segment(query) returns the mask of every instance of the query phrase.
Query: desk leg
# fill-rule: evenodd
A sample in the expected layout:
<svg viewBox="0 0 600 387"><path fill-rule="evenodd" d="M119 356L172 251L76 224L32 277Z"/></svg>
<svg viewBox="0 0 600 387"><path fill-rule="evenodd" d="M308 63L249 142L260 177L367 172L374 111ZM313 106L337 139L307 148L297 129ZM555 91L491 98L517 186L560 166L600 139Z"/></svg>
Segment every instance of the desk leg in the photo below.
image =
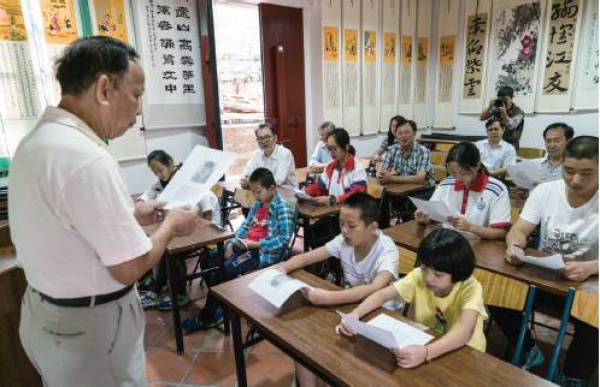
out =
<svg viewBox="0 0 600 387"><path fill-rule="evenodd" d="M391 216L390 215L390 203L389 196L384 192L381 199L380 210L381 217L380 222L379 228L384 229L390 227Z"/></svg>
<svg viewBox="0 0 600 387"><path fill-rule="evenodd" d="M183 331L182 333L180 310L177 300L176 288L173 284L174 280L178 277L175 273L176 268L175 265L175 261L176 257L174 257L169 254L165 253L165 257L167 265L169 276L169 281L171 292L173 322L175 334L176 341L177 355L184 355ZM182 279L185 282L185 275Z"/></svg>
<svg viewBox="0 0 600 387"><path fill-rule="evenodd" d="M241 326L240 317L237 313L232 310L229 311L231 317L232 333L234 348L234 352L236 364L237 384L238 387L247 387L246 370L245 362L243 345L241 333Z"/></svg>
<svg viewBox="0 0 600 387"><path fill-rule="evenodd" d="M220 283L226 282L226 275L224 262L225 258L225 254L224 243L222 242L217 244L220 265L219 266ZM230 333L230 315L229 308L223 307L224 317L224 332L227 337Z"/></svg>

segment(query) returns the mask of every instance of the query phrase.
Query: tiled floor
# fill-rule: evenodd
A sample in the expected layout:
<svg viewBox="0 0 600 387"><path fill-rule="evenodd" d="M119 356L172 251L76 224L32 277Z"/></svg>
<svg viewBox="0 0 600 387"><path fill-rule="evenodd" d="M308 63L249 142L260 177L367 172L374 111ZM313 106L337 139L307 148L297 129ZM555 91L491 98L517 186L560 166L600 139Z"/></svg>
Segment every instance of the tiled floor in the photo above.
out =
<svg viewBox="0 0 600 387"><path fill-rule="evenodd" d="M232 387L236 385L235 362L230 339L217 329L198 331L188 335L184 335L185 355L177 356L175 349L175 342L171 316L171 312L162 312L149 309L146 313L146 332L145 339L148 386L190 387L195 386L221 386ZM261 386L286 387L293 386L294 369L292 360L265 340L246 351L248 386ZM507 344L501 332L493 324L488 340L488 353L503 359L507 358ZM206 290L199 287L199 282L195 281L188 293L194 301L183 310L182 318L198 312L204 304ZM536 327L538 342L548 361L556 338L556 332L542 327ZM558 326L558 320L546 317L538 313L536 319L548 325ZM544 377L546 370L545 365L534 370L535 374ZM298 240L294 249L295 254L302 251L302 241ZM598 386L597 370L593 385ZM567 336L565 342L568 346L571 337ZM244 328L243 335L247 332L247 328L242 320Z"/></svg>

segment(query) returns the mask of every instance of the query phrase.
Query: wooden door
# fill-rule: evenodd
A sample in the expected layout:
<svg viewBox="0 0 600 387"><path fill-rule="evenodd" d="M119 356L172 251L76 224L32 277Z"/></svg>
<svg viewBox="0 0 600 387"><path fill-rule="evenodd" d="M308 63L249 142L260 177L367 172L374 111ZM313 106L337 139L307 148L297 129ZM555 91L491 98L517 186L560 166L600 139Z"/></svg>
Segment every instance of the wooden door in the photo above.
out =
<svg viewBox="0 0 600 387"><path fill-rule="evenodd" d="M262 59L263 67L265 103L265 120L274 125L277 131L279 141L293 153L296 167L302 167L307 165L306 145L306 126L305 109L303 23L302 9L268 4L259 4L259 13L261 28Z"/></svg>

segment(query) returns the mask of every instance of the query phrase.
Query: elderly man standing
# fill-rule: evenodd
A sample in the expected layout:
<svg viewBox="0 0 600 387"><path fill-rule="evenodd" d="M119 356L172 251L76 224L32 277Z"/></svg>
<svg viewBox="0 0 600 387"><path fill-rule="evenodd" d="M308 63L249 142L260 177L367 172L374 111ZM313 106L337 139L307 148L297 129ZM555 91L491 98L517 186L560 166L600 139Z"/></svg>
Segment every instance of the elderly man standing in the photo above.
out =
<svg viewBox="0 0 600 387"><path fill-rule="evenodd" d="M11 235L28 282L21 309L20 336L24 349L41 376L45 386L145 386L145 363L143 341L145 320L134 283L158 262L170 240L177 234L188 234L193 232L197 209L181 208L170 210L152 237L147 237L140 226L154 223L162 218L161 203L154 201L133 203L127 190L117 163L103 141L121 136L133 125L140 112L140 98L144 91L144 76L135 49L115 39L97 36L77 40L68 47L57 63L57 78L63 91L58 107L48 107L37 126L20 143L13 160L11 171L11 194L9 200Z"/></svg>
<svg viewBox="0 0 600 387"><path fill-rule="evenodd" d="M274 175L277 187L299 188L296 176L294 159L292 153L285 147L277 144L277 136L273 127L268 124L261 124L255 131L256 138L259 148L254 153L248 162L241 183L242 187L247 188L249 185L248 178L256 168L263 167L269 169Z"/></svg>

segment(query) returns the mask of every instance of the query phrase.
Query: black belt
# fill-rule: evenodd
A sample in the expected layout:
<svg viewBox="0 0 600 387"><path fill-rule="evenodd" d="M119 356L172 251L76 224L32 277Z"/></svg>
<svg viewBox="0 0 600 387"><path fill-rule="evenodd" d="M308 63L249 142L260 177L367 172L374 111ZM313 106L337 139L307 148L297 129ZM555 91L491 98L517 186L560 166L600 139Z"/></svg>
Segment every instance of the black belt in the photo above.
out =
<svg viewBox="0 0 600 387"><path fill-rule="evenodd" d="M131 291L134 285L131 285L112 293L89 297L71 298L53 298L32 288L33 291L39 294L42 300L54 305L66 307L92 307L96 305L99 305L114 301L122 297Z"/></svg>

